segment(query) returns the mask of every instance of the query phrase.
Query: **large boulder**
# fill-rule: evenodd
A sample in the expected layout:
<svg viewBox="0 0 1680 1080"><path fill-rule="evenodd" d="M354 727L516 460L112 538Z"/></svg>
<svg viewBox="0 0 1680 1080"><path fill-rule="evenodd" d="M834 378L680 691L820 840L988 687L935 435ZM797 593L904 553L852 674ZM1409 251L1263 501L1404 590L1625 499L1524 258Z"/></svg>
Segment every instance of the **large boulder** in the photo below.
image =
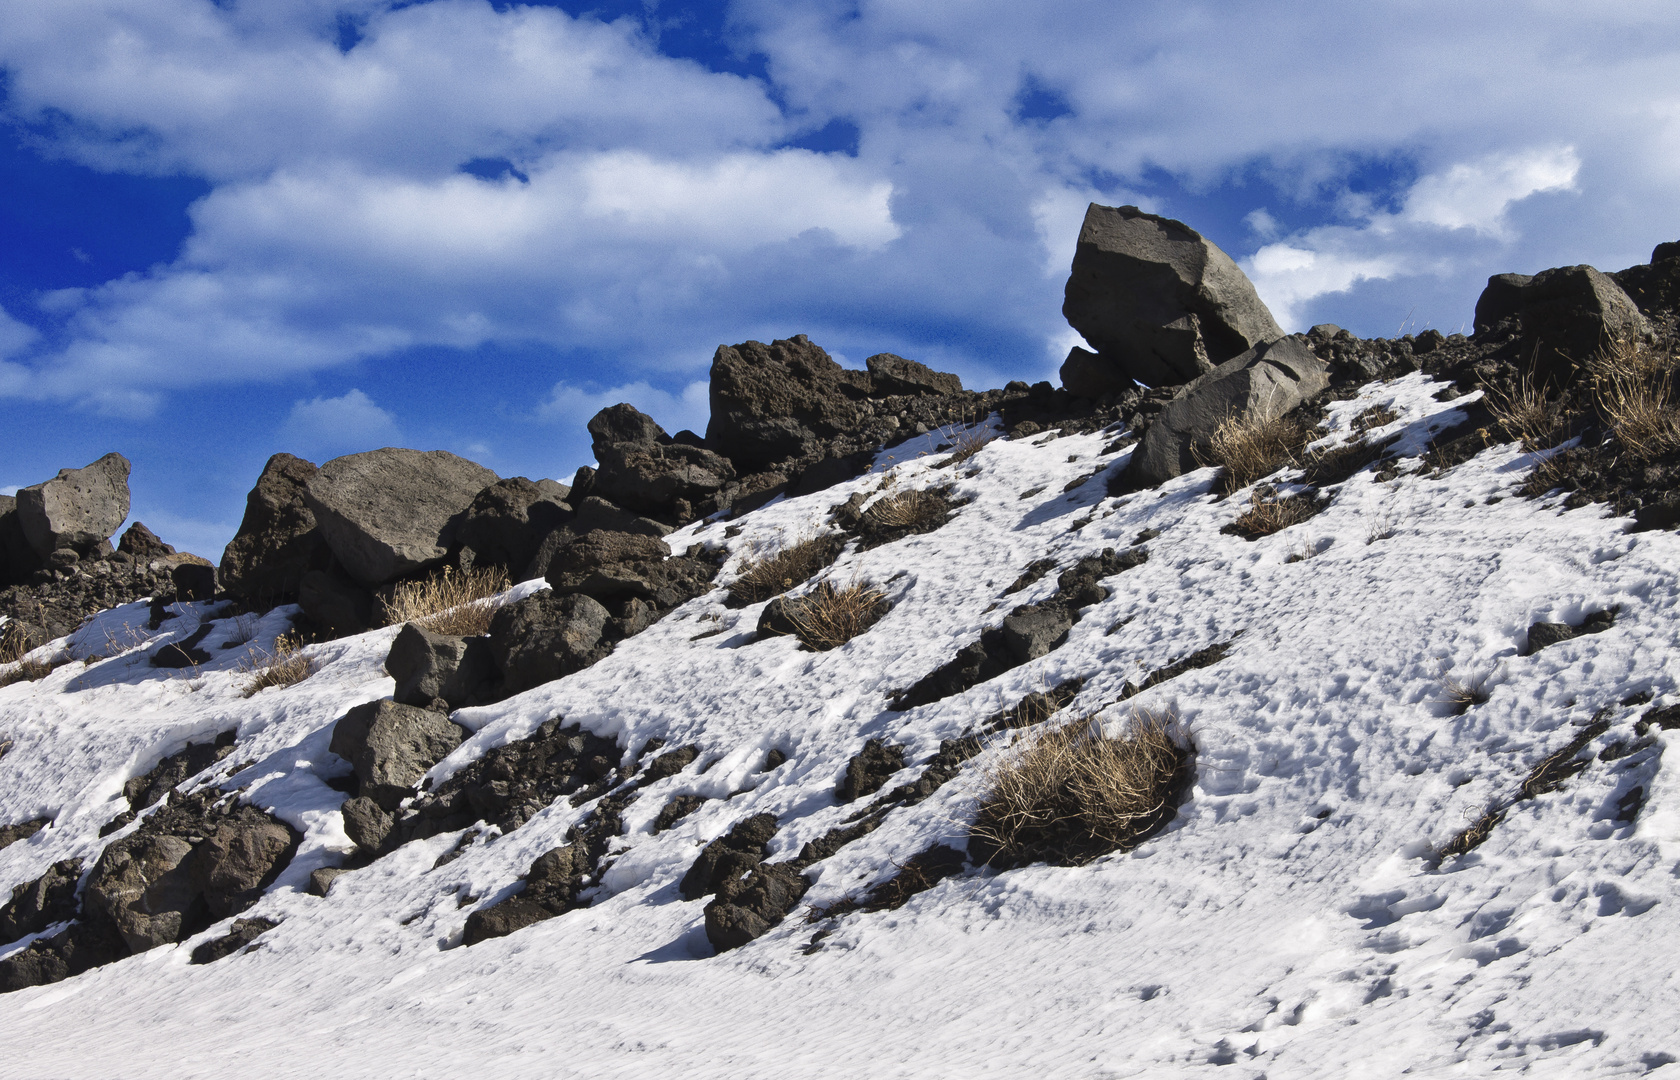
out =
<svg viewBox="0 0 1680 1080"><path fill-rule="evenodd" d="M610 616L606 608L590 596L578 594L561 595L551 591L541 591L500 609L491 622L488 647L504 677L503 691L515 694L580 670L595 659L594 655Z"/></svg>
<svg viewBox="0 0 1680 1080"><path fill-rule="evenodd" d="M1135 206L1107 207L1092 203L1086 213L1065 291L1064 317L1095 349L1103 364L1093 368L1089 353L1070 357L1070 392L1092 397L1129 388L1135 380L1151 387L1184 383L1259 344L1283 337L1283 333L1243 272L1220 248L1183 223L1141 211Z"/></svg>
<svg viewBox="0 0 1680 1080"><path fill-rule="evenodd" d="M219 578L224 589L234 595L268 603L294 602L305 573L324 569L329 561L327 545L317 530L315 517L305 500L306 485L320 472L312 462L281 452L269 458L254 488L248 493L245 513L235 537L226 547L221 560Z"/></svg>
<svg viewBox="0 0 1680 1080"><path fill-rule="evenodd" d="M1648 328L1638 307L1614 279L1587 265L1548 269L1536 275L1506 274L1492 276L1476 305L1475 324L1478 335L1504 333L1520 337L1519 351L1525 360L1532 358L1537 376L1557 386L1571 379L1576 368L1597 353L1641 336Z"/></svg>
<svg viewBox="0 0 1680 1080"><path fill-rule="evenodd" d="M130 505L128 481L131 465L121 454L110 453L80 469L62 469L54 479L19 490L16 497L16 511L25 539L43 560L62 549L71 549L81 556L109 554L109 539L127 517Z"/></svg>
<svg viewBox="0 0 1680 1080"><path fill-rule="evenodd" d="M30 544L25 536L16 511L16 500L14 496L0 495L0 588L22 583L45 566L44 561Z"/></svg>
<svg viewBox="0 0 1680 1080"><path fill-rule="evenodd" d="M354 707L336 722L329 746L331 752L350 762L359 781L361 794L376 801L385 810L393 810L411 793L428 770L460 744L466 733L445 715L384 699Z"/></svg>
<svg viewBox="0 0 1680 1080"><path fill-rule="evenodd" d="M858 404L870 395L870 373L846 370L803 334L768 344L751 340L734 346L719 346L713 359L709 388L711 415L705 442L731 460L743 472L761 471L783 461L823 458L825 441L839 432L857 427L861 412Z"/></svg>
<svg viewBox="0 0 1680 1080"><path fill-rule="evenodd" d="M189 862L194 846L187 838L142 832L110 844L102 854L88 882L83 905L90 914L113 923L131 952L136 953L179 940L206 920L205 913L194 909L202 901Z"/></svg>
<svg viewBox="0 0 1680 1080"><path fill-rule="evenodd" d="M522 581L545 540L573 519L573 509L567 500L571 492L565 485L546 479L532 481L524 477L512 477L491 484L475 496L455 532L465 562L469 551L474 566L499 565Z"/></svg>
<svg viewBox="0 0 1680 1080"><path fill-rule="evenodd" d="M704 447L675 442L651 419L626 403L603 410L587 425L599 467L590 494L627 509L684 524L714 506L707 502L736 476L729 460Z"/></svg>
<svg viewBox="0 0 1680 1080"><path fill-rule="evenodd" d="M452 709L473 702L495 675L495 665L487 639L480 637L469 638L434 633L411 624L405 625L393 642L385 664L387 672L397 681L393 699L400 704L427 707L440 698Z"/></svg>
<svg viewBox="0 0 1680 1080"><path fill-rule="evenodd" d="M1199 467L1198 455L1206 452L1212 435L1228 420L1269 420L1282 415L1329 386L1329 365L1315 355L1298 335L1259 346L1228 361L1183 388L1154 421L1133 453L1125 477L1133 488L1151 487Z"/></svg>
<svg viewBox="0 0 1680 1080"><path fill-rule="evenodd" d="M960 394L963 390L960 378L954 374L938 372L918 362L888 353L869 356L864 362L870 377L871 395L875 397L913 395L918 396Z"/></svg>
<svg viewBox="0 0 1680 1080"><path fill-rule="evenodd" d="M346 636L363 632L374 625L374 597L368 589L349 580L338 572L311 570L303 575L298 585L297 601L304 615L313 623L315 628L335 636Z"/></svg>
<svg viewBox="0 0 1680 1080"><path fill-rule="evenodd" d="M443 562L456 542L456 526L479 492L499 478L491 471L449 452L385 448L330 460L305 485L304 500L328 546L351 577L370 587Z"/></svg>

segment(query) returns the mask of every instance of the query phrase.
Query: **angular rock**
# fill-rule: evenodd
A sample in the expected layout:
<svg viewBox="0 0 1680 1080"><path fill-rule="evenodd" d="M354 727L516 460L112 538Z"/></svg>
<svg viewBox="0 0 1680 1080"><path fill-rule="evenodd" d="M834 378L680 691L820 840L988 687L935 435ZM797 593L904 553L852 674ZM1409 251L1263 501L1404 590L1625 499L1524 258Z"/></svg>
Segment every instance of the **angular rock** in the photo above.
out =
<svg viewBox="0 0 1680 1080"><path fill-rule="evenodd" d="M109 553L108 541L128 515L130 500L128 482L131 465L121 454L110 453L80 469L62 469L54 479L22 489L16 494L16 513L26 539L37 554L45 559L60 549L71 549L83 556Z"/></svg>
<svg viewBox="0 0 1680 1080"><path fill-rule="evenodd" d="M1504 274L1491 277L1475 308L1475 324L1478 335L1499 331L1514 332L1520 339L1519 352L1525 360L1532 358L1537 376L1554 386L1561 386L1572 378L1577 367L1599 352L1621 342L1636 339L1649 328L1639 310L1617 282L1589 265L1548 269L1536 275Z"/></svg>
<svg viewBox="0 0 1680 1080"><path fill-rule="evenodd" d="M568 501L569 489L553 480L532 481L523 477L512 477L489 485L475 496L456 530L456 537L465 554L470 549L474 566L496 565L505 567L520 580L526 580L525 572L547 537L566 526L573 518L573 508Z"/></svg>
<svg viewBox="0 0 1680 1080"><path fill-rule="evenodd" d="M201 944L194 949L190 958L190 964L199 965L215 962L244 948L263 934L279 925L277 921L264 918L236 919L228 932L223 936Z"/></svg>
<svg viewBox="0 0 1680 1080"><path fill-rule="evenodd" d="M38 878L14 887L9 901L0 911L0 942L11 942L30 934L40 933L53 924L70 920L75 916L77 909L76 887L82 870L82 859L76 858L56 863Z"/></svg>
<svg viewBox="0 0 1680 1080"><path fill-rule="evenodd" d="M316 519L318 529L341 564L358 583L370 587L443 562L456 542L456 526L479 492L499 478L491 471L448 452L386 448L329 460L305 485L304 501Z"/></svg>
<svg viewBox="0 0 1680 1080"><path fill-rule="evenodd" d="M651 826L651 832L656 835L672 826L698 809L706 801L704 797L696 794L681 794L672 797L656 816Z"/></svg>
<svg viewBox="0 0 1680 1080"><path fill-rule="evenodd" d="M706 936L715 949L720 952L740 947L761 936L777 925L798 902L810 887L810 882L790 865L779 863L761 865L753 871L743 884L726 898L722 893L704 908Z"/></svg>
<svg viewBox="0 0 1680 1080"><path fill-rule="evenodd" d="M712 841L703 849L679 884L679 891L685 900L692 900L718 892L725 882L736 880L760 864L768 853L768 846L778 829L775 814L764 813L751 816L737 823L727 834Z"/></svg>
<svg viewBox="0 0 1680 1080"><path fill-rule="evenodd" d="M503 692L515 694L582 669L596 658L595 652L611 613L590 595L556 593L552 590L539 592L499 609L491 621L488 649L504 678Z"/></svg>
<svg viewBox="0 0 1680 1080"><path fill-rule="evenodd" d="M214 919L224 918L255 903L296 850L299 838L292 829L268 815L245 807L244 811L220 820L195 847L190 876Z"/></svg>
<svg viewBox="0 0 1680 1080"><path fill-rule="evenodd" d="M920 363L887 352L867 357L865 364L870 376L872 396L925 395L939 395L960 394L963 389L960 378L953 374L937 372Z"/></svg>
<svg viewBox="0 0 1680 1080"><path fill-rule="evenodd" d="M0 851L13 844L34 835L51 822L50 818L42 817L11 825L0 826Z"/></svg>
<svg viewBox="0 0 1680 1080"><path fill-rule="evenodd" d="M165 757L143 775L130 778L124 783L123 794L131 809L137 811L156 804L185 780L202 772L231 754L236 746L236 731L228 730L220 733L210 742L188 744L183 749Z"/></svg>
<svg viewBox="0 0 1680 1080"><path fill-rule="evenodd" d="M341 810L344 830L347 836L362 849L375 854L381 849L394 824L395 818L370 798L360 796L345 802Z"/></svg>
<svg viewBox="0 0 1680 1080"><path fill-rule="evenodd" d="M1227 420L1267 420L1281 416L1328 387L1329 365L1310 351L1299 334L1256 347L1230 360L1184 387L1152 423L1133 455L1123 478L1134 489L1151 487L1199 467L1197 453L1206 453L1211 437Z"/></svg>
<svg viewBox="0 0 1680 1080"><path fill-rule="evenodd" d="M149 559L161 556L176 554L176 549L159 538L141 522L136 521L123 534L116 549L139 559Z"/></svg>
<svg viewBox="0 0 1680 1080"><path fill-rule="evenodd" d="M804 335L767 344L755 341L719 347L714 356L709 387L711 414L705 442L730 459L740 472L761 472L782 461L822 458L822 440L858 425L859 403L870 394L870 374L845 370Z"/></svg>
<svg viewBox="0 0 1680 1080"><path fill-rule="evenodd" d="M480 637L469 638L433 633L410 623L405 625L394 641L385 663L386 670L397 681L393 699L401 704L425 707L441 698L452 708L459 708L475 698L496 675L496 666L488 640Z"/></svg>
<svg viewBox="0 0 1680 1080"><path fill-rule="evenodd" d="M592 493L621 507L682 525L715 508L714 497L736 474L728 460L708 449L680 444L661 445L615 444L597 453L601 466Z"/></svg>
<svg viewBox="0 0 1680 1080"><path fill-rule="evenodd" d="M1131 381L1120 375L1113 363L1082 347L1073 346L1059 371L1059 377L1063 387L1071 394L1094 400L1118 393L1131 385Z"/></svg>
<svg viewBox="0 0 1680 1080"><path fill-rule="evenodd" d="M558 553L546 576L555 593L583 593L607 604L632 598L647 600L662 610L668 610L707 590L717 565L689 556L671 558L669 546L657 538L632 534L599 531L588 534Z"/></svg>
<svg viewBox="0 0 1680 1080"><path fill-rule="evenodd" d="M892 775L903 769L905 765L903 746L886 744L882 739L870 739L860 751L849 761L845 775L837 793L842 802L850 802L878 791Z"/></svg>
<svg viewBox="0 0 1680 1080"><path fill-rule="evenodd" d="M0 993L7 993L28 987L54 983L129 955L126 943L109 922L92 923L78 922L48 939L37 939L26 948L0 959Z"/></svg>
<svg viewBox="0 0 1680 1080"><path fill-rule="evenodd" d="M526 875L524 890L495 905L479 909L470 914L463 931L463 945L469 946L490 938L506 936L526 926L558 916L575 905L582 878L588 871L588 855L579 845L569 844L548 851L535 860Z"/></svg>
<svg viewBox="0 0 1680 1080"><path fill-rule="evenodd" d="M410 794L428 770L457 747L466 733L442 714L383 699L354 707L336 722L328 749L352 764L363 794L387 810L393 810Z"/></svg>
<svg viewBox="0 0 1680 1080"><path fill-rule="evenodd" d="M1093 203L1088 207L1065 291L1064 318L1092 345L1113 374L1105 393L1128 388L1134 379L1152 387L1186 382L1259 344L1283 337L1283 333L1243 272L1220 248L1183 223L1144 212L1133 206L1108 207ZM1083 378L1078 394L1092 398L1093 381Z"/></svg>
<svg viewBox="0 0 1680 1080"><path fill-rule="evenodd" d="M105 920L115 927L132 954L179 940L210 922L189 866L194 844L182 837L139 833L112 843L103 852L90 877L83 902L88 914Z"/></svg>
<svg viewBox="0 0 1680 1080"><path fill-rule="evenodd" d="M325 570L331 558L325 540L317 530L315 516L304 500L306 485L320 471L312 462L281 452L268 459L254 488L248 494L245 512L236 535L223 552L219 577L224 588L231 594L268 605L291 602L296 600L304 575L313 570Z"/></svg>
<svg viewBox="0 0 1680 1080"><path fill-rule="evenodd" d="M1022 664L1046 655L1064 643L1074 624L1072 613L1063 605L1044 605L1029 608L1005 617L1001 628L1005 644L1016 664Z"/></svg>
<svg viewBox="0 0 1680 1080"><path fill-rule="evenodd" d="M23 583L45 566L44 561L27 540L17 514L15 496L0 495L0 588Z"/></svg>

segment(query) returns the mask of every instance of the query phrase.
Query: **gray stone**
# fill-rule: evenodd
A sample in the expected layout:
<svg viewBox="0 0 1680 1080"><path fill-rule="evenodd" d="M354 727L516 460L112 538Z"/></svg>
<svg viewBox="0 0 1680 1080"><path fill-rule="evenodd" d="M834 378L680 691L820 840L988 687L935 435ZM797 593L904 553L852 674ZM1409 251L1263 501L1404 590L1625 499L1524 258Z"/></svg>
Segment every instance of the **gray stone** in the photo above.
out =
<svg viewBox="0 0 1680 1080"><path fill-rule="evenodd" d="M312 462L281 452L270 457L253 489L248 494L245 512L237 533L225 549L220 564L220 578L223 588L233 595L272 604L295 601L305 573L326 568L329 556L325 541L316 528L316 519L303 498L307 484L320 471Z"/></svg>
<svg viewBox="0 0 1680 1080"><path fill-rule="evenodd" d="M370 798L363 796L346 801L341 809L346 835L363 850L372 853L378 852L392 829L395 819L393 815L388 813Z"/></svg>
<svg viewBox="0 0 1680 1080"><path fill-rule="evenodd" d="M383 699L356 706L336 722L328 749L351 763L360 782L362 793L388 811L393 810L410 794L428 770L460 744L466 733L444 715Z"/></svg>
<svg viewBox="0 0 1680 1080"><path fill-rule="evenodd" d="M322 867L311 872L307 891L312 895L324 898L330 890L332 883L340 876L351 871L349 867Z"/></svg>
<svg viewBox="0 0 1680 1080"><path fill-rule="evenodd" d="M1152 387L1186 382L1256 345L1282 337L1283 332L1240 269L1222 250L1185 224L1128 206L1113 208L1092 203L1087 210L1066 288L1063 315L1113 370L1113 390L1129 386L1134 379ZM1090 397L1091 380L1075 392Z"/></svg>
<svg viewBox="0 0 1680 1080"><path fill-rule="evenodd" d="M1134 488L1152 487L1200 466L1195 455L1205 451L1214 432L1229 419L1271 419L1282 415L1328 387L1328 364L1309 351L1299 334L1251 349L1184 387L1151 425L1132 456L1125 478Z"/></svg>
<svg viewBox="0 0 1680 1080"><path fill-rule="evenodd" d="M1018 665L1047 655L1065 641L1074 623L1073 617L1066 605L1053 604L1027 606L1005 618L1002 625L1003 638L1013 660Z"/></svg>
<svg viewBox="0 0 1680 1080"><path fill-rule="evenodd" d="M963 390L960 378L953 374L937 372L918 362L888 353L869 356L864 363L870 375L872 396L924 395L960 394Z"/></svg>
<svg viewBox="0 0 1680 1080"><path fill-rule="evenodd" d="M0 941L11 942L30 934L40 933L52 924L70 920L76 913L76 890L82 867L80 858L57 862L38 878L13 887L10 900L0 911Z"/></svg>
<svg viewBox="0 0 1680 1080"><path fill-rule="evenodd" d="M605 607L588 595L574 594L560 595L551 590L539 592L498 610L490 626L490 651L504 678L503 691L515 694L580 670L590 662L610 616Z"/></svg>
<svg viewBox="0 0 1680 1080"><path fill-rule="evenodd" d="M727 897L722 893L707 906L704 913L707 938L718 952L740 947L761 936L778 924L803 896L811 884L796 869L784 863L762 864L748 876L740 887Z"/></svg>
<svg viewBox="0 0 1680 1080"><path fill-rule="evenodd" d="M295 851L299 838L289 827L264 813L245 806L242 812L224 819L195 847L190 876L214 919L224 918L253 905Z"/></svg>
<svg viewBox="0 0 1680 1080"><path fill-rule="evenodd" d="M19 490L16 497L16 512L26 540L40 557L47 558L56 550L70 548L85 556L99 553L129 514L130 500L128 481L131 466L127 459L113 452L82 468L61 470L54 479Z"/></svg>
<svg viewBox="0 0 1680 1080"><path fill-rule="evenodd" d="M108 845L91 874L84 895L84 906L89 913L111 921L133 954L180 940L192 905L199 897L189 861L194 845L181 836L138 833Z"/></svg>
<svg viewBox="0 0 1680 1080"><path fill-rule="evenodd" d="M305 485L304 498L324 539L351 577L369 587L442 563L455 543L455 528L477 494L499 478L486 468L447 452L386 448L329 460Z"/></svg>
<svg viewBox="0 0 1680 1080"><path fill-rule="evenodd" d="M397 703L425 707L435 699L442 699L453 709L472 701L476 692L495 676L495 665L487 640L432 633L411 623L405 625L393 642L384 667L397 682L393 698Z"/></svg>
<svg viewBox="0 0 1680 1080"><path fill-rule="evenodd" d="M1538 376L1556 386L1572 379L1575 369L1600 351L1641 337L1649 328L1635 303L1615 280L1592 267L1583 265L1548 269L1536 275L1504 274L1491 277L1475 308L1475 325L1479 335L1502 329L1516 333L1524 342L1519 351L1525 360L1532 358Z"/></svg>
<svg viewBox="0 0 1680 1080"><path fill-rule="evenodd" d="M532 481L522 476L497 481L476 494L456 530L456 537L462 548L464 561L468 550L474 566L494 565L505 566L512 575L523 575L546 539L567 525L574 517L567 487L551 479Z"/></svg>

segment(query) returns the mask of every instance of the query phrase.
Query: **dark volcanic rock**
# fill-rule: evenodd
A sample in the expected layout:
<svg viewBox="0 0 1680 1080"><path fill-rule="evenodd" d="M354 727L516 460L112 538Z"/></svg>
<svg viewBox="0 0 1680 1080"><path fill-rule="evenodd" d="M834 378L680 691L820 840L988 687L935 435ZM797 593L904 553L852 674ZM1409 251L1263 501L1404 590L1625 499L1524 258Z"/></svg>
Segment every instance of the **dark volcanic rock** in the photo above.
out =
<svg viewBox="0 0 1680 1080"><path fill-rule="evenodd" d="M723 890L704 910L707 939L720 952L739 947L761 936L780 922L805 894L810 884L797 870L785 863L760 864L740 885Z"/></svg>
<svg viewBox="0 0 1680 1080"><path fill-rule="evenodd" d="M297 601L304 614L315 628L332 636L347 636L363 632L374 625L374 596L369 590L334 571L312 570L304 574L299 584Z"/></svg>
<svg viewBox="0 0 1680 1080"><path fill-rule="evenodd" d="M305 485L304 501L316 519L318 529L344 568L360 584L370 587L443 562L455 544L458 522L482 490L499 479L493 472L448 452L386 448L329 460Z"/></svg>
<svg viewBox="0 0 1680 1080"><path fill-rule="evenodd" d="M34 835L51 822L51 818L43 817L11 825L0 826L0 851L12 844L28 838Z"/></svg>
<svg viewBox="0 0 1680 1080"><path fill-rule="evenodd" d="M13 887L9 902L0 911L0 942L11 942L30 934L40 933L53 924L68 921L75 916L77 909L76 889L82 869L82 860L78 858L57 862L37 879Z"/></svg>
<svg viewBox="0 0 1680 1080"><path fill-rule="evenodd" d="M432 633L411 623L405 625L394 640L385 664L386 670L397 681L392 699L401 704L426 707L438 698L452 708L458 708L486 696L486 685L496 678L496 664L488 638L470 638Z"/></svg>
<svg viewBox="0 0 1680 1080"><path fill-rule="evenodd" d="M131 778L124 783L123 794L131 809L137 811L155 804L186 780L224 759L233 752L236 742L235 731L229 730L218 734L212 742L190 743L183 749L162 759L145 774Z"/></svg>
<svg viewBox="0 0 1680 1080"><path fill-rule="evenodd" d="M903 746L885 744L881 739L869 739L865 745L849 762L843 779L836 793L842 802L852 802L880 790L891 776L905 767Z"/></svg>
<svg viewBox="0 0 1680 1080"><path fill-rule="evenodd" d="M769 344L753 341L718 348L711 367L710 392L711 417L705 440L745 471L761 471L783 461L822 458L822 441L855 426L862 413L857 404L870 395L870 375L844 369L803 335Z"/></svg>
<svg viewBox="0 0 1680 1080"><path fill-rule="evenodd" d="M329 749L352 764L363 794L387 810L394 810L404 797L408 797L427 771L460 744L466 733L445 715L383 699L354 707L336 722Z"/></svg>
<svg viewBox="0 0 1680 1080"><path fill-rule="evenodd" d="M672 556L670 547L656 537L600 531L586 535L557 553L546 577L556 594L582 593L608 605L633 598L646 601L663 613L708 590L719 568L721 552L705 553L713 557Z"/></svg>
<svg viewBox="0 0 1680 1080"><path fill-rule="evenodd" d="M45 562L29 543L25 536L16 512L16 500L14 496L0 494L0 588L21 584L45 567Z"/></svg>
<svg viewBox="0 0 1680 1080"><path fill-rule="evenodd" d="M536 593L499 609L491 621L488 648L504 678L503 690L511 695L578 671L599 659L601 637L610 615L605 606L586 594L559 594L551 590Z"/></svg>
<svg viewBox="0 0 1680 1080"><path fill-rule="evenodd" d="M627 509L681 524L718 508L714 497L736 474L729 460L703 447L674 441L650 418L624 403L602 410L588 425L599 467L590 494Z"/></svg>
<svg viewBox="0 0 1680 1080"><path fill-rule="evenodd" d="M176 554L176 549L171 545L165 543L141 522L136 521L123 534L116 549L137 559L147 559Z"/></svg>
<svg viewBox="0 0 1680 1080"><path fill-rule="evenodd" d="M774 814L763 813L749 817L739 822L725 835L709 843L701 852L680 883L679 890L685 900L694 900L717 892L727 883L738 881L745 874L759 865L768 853L768 844L777 832L777 823Z"/></svg>
<svg viewBox="0 0 1680 1080"><path fill-rule="evenodd" d="M937 372L920 363L888 353L883 353L867 357L865 364L870 376L870 394L875 397L906 395L945 395L960 394L963 390L960 378L953 374Z"/></svg>
<svg viewBox="0 0 1680 1080"><path fill-rule="evenodd" d="M1581 636L1599 633L1609 629L1614 625L1619 609L1613 608L1591 613L1578 624L1535 622L1529 629L1526 643L1520 655L1529 656L1546 647Z"/></svg>
<svg viewBox="0 0 1680 1080"><path fill-rule="evenodd" d="M547 563L534 574L527 572L546 538L567 525L574 517L567 487L552 480L532 481L520 476L494 482L476 495L456 530L456 538L462 548L462 559L476 566L493 565L505 566L517 581L540 575Z"/></svg>
<svg viewBox="0 0 1680 1080"><path fill-rule="evenodd" d="M244 948L263 934L279 925L277 921L261 917L249 919L235 919L228 933L221 937L201 944L193 950L190 961L194 966L215 962Z"/></svg>
<svg viewBox="0 0 1680 1080"><path fill-rule="evenodd" d="M25 537L37 554L46 559L60 549L71 549L83 556L110 553L109 540L128 515L130 462L119 454L111 453L80 469L62 469L54 479L19 490L16 496L16 512Z"/></svg>
<svg viewBox="0 0 1680 1080"><path fill-rule="evenodd" d="M1575 367L1612 344L1637 338L1647 327L1639 309L1613 278L1586 265L1548 269L1536 275L1504 274L1492 277L1476 305L1475 320L1478 336L1517 336L1525 360L1531 356L1537 378L1553 386L1562 386L1573 378Z"/></svg>
<svg viewBox="0 0 1680 1080"><path fill-rule="evenodd" d="M1084 220L1065 293L1063 314L1112 370L1110 392L1124 389L1136 380L1152 387L1186 382L1255 346L1284 336L1246 276L1223 251L1183 223L1143 212L1133 206L1114 208L1091 204ZM1069 390L1092 398L1094 374L1087 361Z"/></svg>
<svg viewBox="0 0 1680 1080"><path fill-rule="evenodd" d="M1134 452L1123 478L1133 488L1151 487L1199 467L1198 454L1205 454L1213 434L1228 420L1268 420L1283 415L1329 386L1329 366L1310 351L1301 337L1293 336L1259 346L1232 359L1186 386L1159 414Z"/></svg>
<svg viewBox="0 0 1680 1080"><path fill-rule="evenodd" d="M588 854L581 845L571 844L550 850L537 858L526 873L524 890L497 904L476 910L469 915L463 931L462 944L469 946L491 938L505 936L532 924L555 917L576 906L577 896L588 868Z"/></svg>
<svg viewBox="0 0 1680 1080"><path fill-rule="evenodd" d="M331 553L316 528L316 519L304 499L306 487L319 471L313 463L283 452L270 457L249 495L244 515L236 535L223 552L219 576L223 587L231 594L266 606L296 601L305 573L327 569Z"/></svg>

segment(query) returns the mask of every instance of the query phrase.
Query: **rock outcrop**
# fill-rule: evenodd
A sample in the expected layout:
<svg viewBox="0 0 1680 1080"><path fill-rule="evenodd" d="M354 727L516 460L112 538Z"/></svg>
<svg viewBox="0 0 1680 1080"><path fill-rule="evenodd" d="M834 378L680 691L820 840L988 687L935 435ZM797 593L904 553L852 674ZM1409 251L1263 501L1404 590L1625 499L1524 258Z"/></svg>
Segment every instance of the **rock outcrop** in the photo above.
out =
<svg viewBox="0 0 1680 1080"><path fill-rule="evenodd" d="M624 403L602 411L588 424L599 469L589 492L619 507L682 525L718 508L716 496L736 474L729 460L706 447L673 441L653 420Z"/></svg>
<svg viewBox="0 0 1680 1080"><path fill-rule="evenodd" d="M1185 224L1128 206L1113 208L1092 203L1087 210L1065 292L1063 316L1096 350L1096 355L1076 348L1063 371L1063 383L1072 392L1093 398L1122 391L1136 381L1152 387L1184 383L1259 344L1284 335L1246 276L1222 250Z"/></svg>
<svg viewBox="0 0 1680 1080"><path fill-rule="evenodd" d="M318 529L340 564L357 583L371 587L444 562L456 541L455 531L461 517L482 490L499 479L493 472L448 452L386 448L334 459L326 463L304 486L304 502L316 520Z"/></svg>
<svg viewBox="0 0 1680 1080"><path fill-rule="evenodd" d="M392 811L411 793L428 770L460 744L466 733L443 714L382 699L352 708L336 722L329 746L331 752L351 763L360 786L360 795L371 799L386 811Z"/></svg>
<svg viewBox="0 0 1680 1080"><path fill-rule="evenodd" d="M516 477L496 481L475 495L456 531L463 564L504 566L515 582L542 576L548 565L532 566L545 540L567 525L574 517L569 488L553 480Z"/></svg>
<svg viewBox="0 0 1680 1080"><path fill-rule="evenodd" d="M491 622L488 649L503 677L503 693L515 694L582 669L606 653L598 648L611 615L601 603L586 594L560 594L551 590L537 593L500 609Z"/></svg>
<svg viewBox="0 0 1680 1080"><path fill-rule="evenodd" d="M221 586L234 596L268 604L295 602L304 576L312 570L327 570L331 554L316 526L315 516L305 501L306 486L320 472L313 463L283 452L270 457L250 494L238 532L225 549L220 564Z"/></svg>
<svg viewBox="0 0 1680 1080"><path fill-rule="evenodd" d="M435 708L435 702L441 701L451 709L490 698L489 685L496 681L496 663L492 656L489 639L482 637L465 637L433 633L412 624L405 625L394 640L385 664L387 672L397 681L393 699L399 704Z"/></svg>
<svg viewBox="0 0 1680 1080"><path fill-rule="evenodd" d="M1283 415L1329 386L1329 366L1309 349L1301 337L1294 336L1252 348L1185 386L1163 409L1133 453L1124 478L1133 488L1151 487L1199 467L1198 454L1204 454L1215 431L1228 420L1268 420Z"/></svg>
<svg viewBox="0 0 1680 1080"><path fill-rule="evenodd" d="M79 557L97 557L111 553L109 540L128 515L130 462L120 454L109 453L81 469L62 469L54 479L19 490L16 497L17 520L28 543L40 557L52 565L73 565ZM75 557L60 556L65 551L73 552Z"/></svg>
<svg viewBox="0 0 1680 1080"><path fill-rule="evenodd" d="M1614 279L1587 265L1548 269L1536 275L1502 274L1491 277L1475 308L1475 323L1478 337L1504 336L1519 339L1519 348L1532 363L1537 378L1558 387L1572 380L1576 369L1595 354L1621 343L1636 341L1648 328L1639 308Z"/></svg>

